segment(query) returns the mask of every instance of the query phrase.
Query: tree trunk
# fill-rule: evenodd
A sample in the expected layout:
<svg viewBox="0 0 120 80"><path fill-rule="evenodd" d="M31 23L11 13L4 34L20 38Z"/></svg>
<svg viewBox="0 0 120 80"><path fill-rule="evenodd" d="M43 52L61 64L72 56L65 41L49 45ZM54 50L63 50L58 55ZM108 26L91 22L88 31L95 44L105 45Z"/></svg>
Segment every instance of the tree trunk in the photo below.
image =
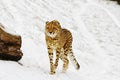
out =
<svg viewBox="0 0 120 80"><path fill-rule="evenodd" d="M20 49L21 47L22 40L21 42L21 36L14 35L9 33L5 32L3 28L2 30L2 25L0 25L0 59L5 60L10 60L17 61L21 59L23 55L23 54Z"/></svg>

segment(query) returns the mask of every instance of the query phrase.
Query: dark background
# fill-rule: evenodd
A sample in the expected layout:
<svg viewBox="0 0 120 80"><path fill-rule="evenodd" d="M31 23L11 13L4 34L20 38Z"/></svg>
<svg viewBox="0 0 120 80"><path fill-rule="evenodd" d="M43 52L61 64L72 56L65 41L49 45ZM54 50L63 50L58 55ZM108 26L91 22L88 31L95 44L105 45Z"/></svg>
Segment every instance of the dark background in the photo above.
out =
<svg viewBox="0 0 120 80"><path fill-rule="evenodd" d="M109 0L112 1L116 1L120 6L120 0Z"/></svg>

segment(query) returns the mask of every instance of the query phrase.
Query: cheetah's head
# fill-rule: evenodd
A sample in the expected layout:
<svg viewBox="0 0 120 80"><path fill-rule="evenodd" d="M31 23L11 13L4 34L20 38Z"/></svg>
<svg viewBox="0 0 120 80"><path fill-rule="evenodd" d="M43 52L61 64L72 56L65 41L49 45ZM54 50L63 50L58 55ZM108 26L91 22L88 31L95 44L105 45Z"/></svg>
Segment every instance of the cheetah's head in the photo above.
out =
<svg viewBox="0 0 120 80"><path fill-rule="evenodd" d="M45 32L49 37L53 38L57 36L60 32L61 28L60 23L56 20L54 20L50 22L48 20L46 23L45 28Z"/></svg>

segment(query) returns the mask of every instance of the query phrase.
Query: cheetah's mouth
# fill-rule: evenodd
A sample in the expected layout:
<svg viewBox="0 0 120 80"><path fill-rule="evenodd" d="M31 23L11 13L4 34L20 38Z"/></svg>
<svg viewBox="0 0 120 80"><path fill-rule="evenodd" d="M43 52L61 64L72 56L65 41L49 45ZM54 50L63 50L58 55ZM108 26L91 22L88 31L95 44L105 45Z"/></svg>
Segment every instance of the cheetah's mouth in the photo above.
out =
<svg viewBox="0 0 120 80"><path fill-rule="evenodd" d="M52 38L56 37L57 35L58 34L51 32L53 33L48 33L47 31L47 35Z"/></svg>

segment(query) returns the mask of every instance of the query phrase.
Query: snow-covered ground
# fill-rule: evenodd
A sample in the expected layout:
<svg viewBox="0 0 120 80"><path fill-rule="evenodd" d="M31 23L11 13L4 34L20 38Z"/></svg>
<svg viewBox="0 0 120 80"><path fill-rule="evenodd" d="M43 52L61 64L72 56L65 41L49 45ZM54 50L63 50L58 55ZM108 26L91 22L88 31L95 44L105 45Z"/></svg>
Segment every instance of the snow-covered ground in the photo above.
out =
<svg viewBox="0 0 120 80"><path fill-rule="evenodd" d="M22 36L22 45L21 49L24 53L23 57L19 62L23 64L23 66L19 65L17 62L9 61L4 61L0 60L0 80L120 80L120 6L113 2L109 2L104 0L0 0L0 23L2 23L5 27L6 31L7 31L14 34L18 34ZM49 61L44 36L45 22L48 21L55 20L53 19L57 19L60 23L63 28L65 28L69 29L72 33L74 38L73 45L73 50L76 57L82 68L78 71L76 71L71 63L70 63L68 71L65 73L61 73L62 65L62 61L59 62L59 66L55 75L49 75Z"/></svg>

